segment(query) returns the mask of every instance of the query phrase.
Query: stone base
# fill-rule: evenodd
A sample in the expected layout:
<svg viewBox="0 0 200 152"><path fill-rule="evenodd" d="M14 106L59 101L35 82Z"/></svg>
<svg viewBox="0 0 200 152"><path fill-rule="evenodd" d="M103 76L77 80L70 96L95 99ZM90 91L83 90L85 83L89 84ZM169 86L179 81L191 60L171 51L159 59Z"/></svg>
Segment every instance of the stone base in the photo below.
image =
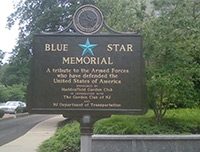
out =
<svg viewBox="0 0 200 152"><path fill-rule="evenodd" d="M93 135L92 140L92 152L200 152L200 135Z"/></svg>

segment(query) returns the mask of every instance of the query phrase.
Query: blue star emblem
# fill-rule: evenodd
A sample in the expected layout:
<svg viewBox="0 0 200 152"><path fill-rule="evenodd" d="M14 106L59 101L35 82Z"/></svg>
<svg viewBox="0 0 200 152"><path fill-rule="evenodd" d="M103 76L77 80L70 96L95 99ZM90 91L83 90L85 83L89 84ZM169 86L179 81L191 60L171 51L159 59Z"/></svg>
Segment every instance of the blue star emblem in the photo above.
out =
<svg viewBox="0 0 200 152"><path fill-rule="evenodd" d="M80 44L78 45L84 49L82 55L83 57L86 53L90 53L93 57L94 55L93 50L92 49L98 45L96 44L90 44L90 42L88 38L87 39L85 44Z"/></svg>

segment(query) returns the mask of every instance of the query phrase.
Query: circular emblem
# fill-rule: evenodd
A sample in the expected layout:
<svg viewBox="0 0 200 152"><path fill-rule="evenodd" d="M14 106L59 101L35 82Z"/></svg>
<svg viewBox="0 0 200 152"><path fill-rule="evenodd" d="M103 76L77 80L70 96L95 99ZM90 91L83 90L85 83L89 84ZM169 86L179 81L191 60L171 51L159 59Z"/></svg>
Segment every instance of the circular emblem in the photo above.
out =
<svg viewBox="0 0 200 152"><path fill-rule="evenodd" d="M92 5L85 5L81 7L75 12L73 19L73 22L74 26L78 32L82 33L83 34L93 34L98 32L101 28L103 24L103 16L100 10L96 7Z"/></svg>

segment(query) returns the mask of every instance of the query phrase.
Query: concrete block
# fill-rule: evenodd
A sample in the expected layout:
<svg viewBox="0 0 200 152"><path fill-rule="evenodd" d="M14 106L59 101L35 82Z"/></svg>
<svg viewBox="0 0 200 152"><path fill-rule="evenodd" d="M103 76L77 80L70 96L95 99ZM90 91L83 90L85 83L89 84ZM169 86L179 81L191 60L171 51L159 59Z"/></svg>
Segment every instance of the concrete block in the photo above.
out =
<svg viewBox="0 0 200 152"><path fill-rule="evenodd" d="M120 135L94 135L92 138L92 152L200 152L200 135L124 135L126 136Z"/></svg>

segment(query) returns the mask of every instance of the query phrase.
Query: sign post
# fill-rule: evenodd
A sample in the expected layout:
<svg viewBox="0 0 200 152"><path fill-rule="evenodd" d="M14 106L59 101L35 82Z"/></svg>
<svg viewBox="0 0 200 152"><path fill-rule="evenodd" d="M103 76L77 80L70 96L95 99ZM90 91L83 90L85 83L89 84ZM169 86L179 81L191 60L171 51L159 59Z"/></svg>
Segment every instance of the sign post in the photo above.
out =
<svg viewBox="0 0 200 152"><path fill-rule="evenodd" d="M88 115L84 115L82 120L81 127L81 152L92 152L92 141L93 127L92 129L93 124L91 125L90 126L91 121L91 117Z"/></svg>
<svg viewBox="0 0 200 152"><path fill-rule="evenodd" d="M92 5L84 5L75 12L73 22L66 30L72 28L80 34L64 33L45 33L35 35L33 45L33 53L30 84L28 92L29 98L28 103L29 113L35 113L64 114L80 122L81 126L81 152L91 152L91 136L93 132L93 124L98 120L102 118L108 117L113 114L143 114L147 112L146 93L144 67L144 63L142 51L142 38L139 34L131 33L126 33L122 34L116 33L112 34L108 33L98 33L103 26L107 27L104 23L102 14L99 9Z"/></svg>
<svg viewBox="0 0 200 152"><path fill-rule="evenodd" d="M87 136L81 135L81 152L92 152L92 136L90 135L91 136Z"/></svg>

